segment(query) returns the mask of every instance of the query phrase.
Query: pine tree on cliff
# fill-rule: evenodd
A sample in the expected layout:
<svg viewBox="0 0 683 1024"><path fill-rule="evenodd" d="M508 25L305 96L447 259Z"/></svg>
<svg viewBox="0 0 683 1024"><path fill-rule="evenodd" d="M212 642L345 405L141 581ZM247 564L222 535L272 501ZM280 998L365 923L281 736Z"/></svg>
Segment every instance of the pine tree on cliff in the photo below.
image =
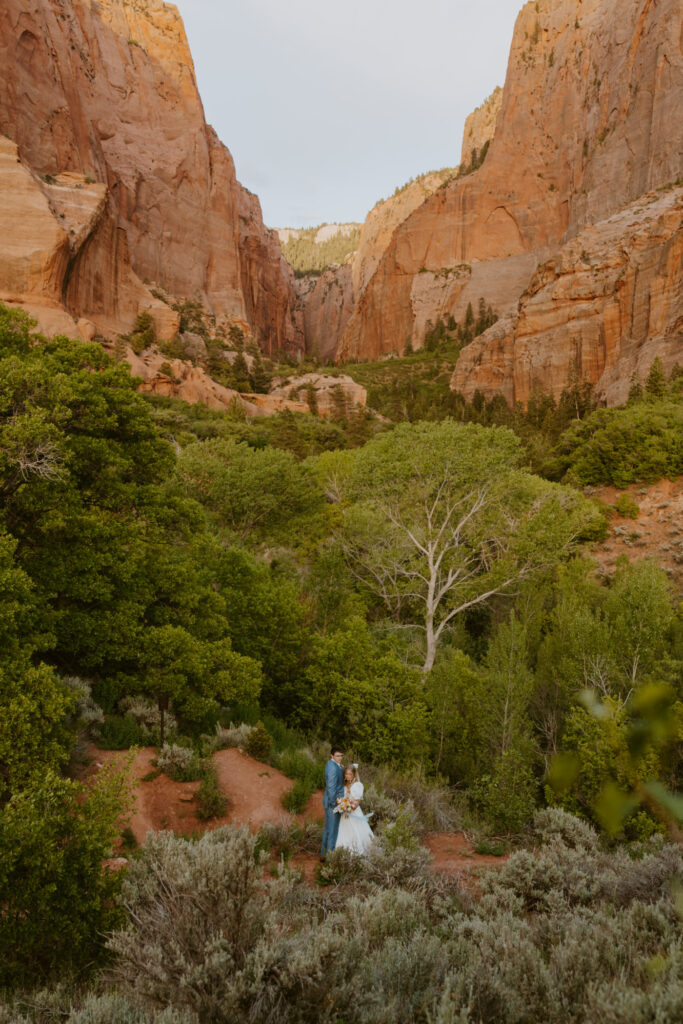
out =
<svg viewBox="0 0 683 1024"><path fill-rule="evenodd" d="M652 398L661 398L666 394L667 386L667 381L662 362L658 355L653 362L650 369L645 386L645 391L648 396Z"/></svg>

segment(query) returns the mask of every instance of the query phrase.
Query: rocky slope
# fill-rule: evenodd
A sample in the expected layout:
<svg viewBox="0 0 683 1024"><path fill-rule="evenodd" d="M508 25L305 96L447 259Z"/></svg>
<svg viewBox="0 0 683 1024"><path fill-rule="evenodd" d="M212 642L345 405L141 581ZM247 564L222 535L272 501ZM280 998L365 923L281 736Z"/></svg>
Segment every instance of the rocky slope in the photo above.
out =
<svg viewBox="0 0 683 1024"><path fill-rule="evenodd" d="M299 351L303 344L291 273L282 260L277 236L263 226L258 200L237 183L232 157L206 123L182 21L174 5L155 0L4 0L0 13L0 131L19 148L17 152L3 139L0 217L14 227L14 239L0 241L0 298L22 302L50 322L65 313L88 320L105 336L130 329L139 310L150 308L163 337L177 327L143 281L157 282L173 296L199 299L216 317L246 321L263 349Z"/></svg>
<svg viewBox="0 0 683 1024"><path fill-rule="evenodd" d="M540 0L526 4L518 16L495 132L485 162L478 170L439 189L396 229L347 326L337 357L369 359L401 349L409 336L416 347L422 343L426 321L448 313L460 320L468 302L483 296L500 315L517 316L520 297L529 289L537 291L536 270L558 261L564 269L577 248L564 248L588 226L603 223L644 195L675 181L683 171L683 120L679 117L683 101L683 14L678 0ZM557 356L555 347L581 335L583 325L570 314L577 307L563 301L564 313L558 306L559 285L547 300L557 315L548 334L540 321L528 325L529 344L515 352L501 342L503 327L494 328L464 364L456 383L469 395L479 384L523 399L531 381L557 390L566 384L565 368L575 357L572 350ZM647 363L658 353L667 361L680 346L676 300L665 299L665 319L644 327L639 319L635 338L629 338L626 321L617 348L602 358L587 355L591 344L586 336L584 373L597 383L607 369L616 372L600 384L606 397L615 397L623 387L622 375L636 362ZM668 268L652 289L680 290L681 274L675 239L680 209L674 202L666 216L667 226L659 242L631 232L628 214L606 228L613 252L625 247L624 261L637 276L642 245L649 245L649 264ZM604 307L597 320L605 321L629 272L596 275L594 301ZM525 366L514 371L528 383L510 385L511 369L524 352ZM633 341L638 351L623 360Z"/></svg>

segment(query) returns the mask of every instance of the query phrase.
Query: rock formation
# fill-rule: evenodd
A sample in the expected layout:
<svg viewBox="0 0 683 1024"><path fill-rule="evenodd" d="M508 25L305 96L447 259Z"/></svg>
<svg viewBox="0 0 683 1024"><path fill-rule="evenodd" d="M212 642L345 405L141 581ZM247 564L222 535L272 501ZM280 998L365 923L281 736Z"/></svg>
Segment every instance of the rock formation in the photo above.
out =
<svg viewBox="0 0 683 1024"><path fill-rule="evenodd" d="M510 404L526 402L534 388L553 393L557 398L571 379L583 379L597 384L597 396L608 404L624 403L633 374L644 381L655 356L660 356L666 371L683 360L683 186L648 194L599 224L585 228L538 268L515 313L503 318L461 352L451 385L469 398L478 389L487 399L500 392Z"/></svg>
<svg viewBox="0 0 683 1024"><path fill-rule="evenodd" d="M273 380L268 397L286 399L306 403L306 409L322 415L345 416L349 413L366 407L367 393L365 388L346 375L333 376L325 374L309 373L301 376Z"/></svg>
<svg viewBox="0 0 683 1024"><path fill-rule="evenodd" d="M388 200L380 200L369 213L361 229L358 249L346 264L329 266L318 276L306 276L295 282L302 312L307 352L314 353L325 361L335 358L342 346L342 340L355 312L358 302L381 260L397 227L433 193L455 174L454 168L422 175L400 188Z"/></svg>
<svg viewBox="0 0 683 1024"><path fill-rule="evenodd" d="M502 102L502 91L501 87L496 87L492 94L466 118L463 134L461 154L461 167L465 167L472 161L474 154L480 154L483 147L492 140L495 132L497 118Z"/></svg>
<svg viewBox="0 0 683 1024"><path fill-rule="evenodd" d="M596 383L607 370L611 375L600 384L606 397L613 398L623 390L622 376L635 361L643 365L656 354L681 347L674 303L665 302L666 317L645 327L639 322L634 339L624 333L603 358L587 353L598 343L576 338L583 326L591 333L598 321L569 321L572 306L558 295L570 281L564 270L554 288L546 280L550 266L565 268L577 248L570 245L588 225L598 225L624 210L624 215L605 228L605 242L616 253L621 245L635 247L623 255L624 277L597 274L606 294L594 296L594 306L617 307L615 292L630 275L638 277L642 245L647 245L653 278L680 292L681 271L676 262L676 220L681 211L674 201L665 217L667 224L661 243L630 232L627 208L640 197L676 181L683 171L683 51L683 14L679 0L540 0L526 4L518 16L495 132L483 165L473 173L452 181L432 194L396 229L349 322L337 358L369 359L401 350L409 337L416 348L423 342L426 321L448 313L460 320L468 302L483 296L499 315L514 318L494 327L466 358L455 381L469 396L480 383L524 400L531 382L558 388L565 367L576 360L577 345L586 354L582 371ZM547 337L540 321L527 320L546 298L556 314ZM526 364L511 383L512 366L523 350ZM570 354L547 354L573 337ZM518 302L527 289L540 296L539 281L545 298L523 298L518 321ZM520 343L504 342L514 320ZM610 313L599 312L596 319L607 322ZM592 236L582 244L589 253ZM547 378L551 361L556 375ZM623 228L622 241L613 235Z"/></svg>
<svg viewBox="0 0 683 1024"><path fill-rule="evenodd" d="M277 236L263 226L258 200L238 184L231 155L206 124L183 25L175 6L158 0L4 0L0 14L0 131L18 146L19 165L5 141L2 156L2 217L14 223L19 239L6 251L7 233L0 244L0 296L57 314L59 310L90 321L106 336L130 329L139 310L150 309L162 334L174 331L173 320L143 282L151 280L175 297L198 299L216 316L246 320L263 350L301 351L303 341L291 273L282 260ZM31 209L30 225L22 218Z"/></svg>

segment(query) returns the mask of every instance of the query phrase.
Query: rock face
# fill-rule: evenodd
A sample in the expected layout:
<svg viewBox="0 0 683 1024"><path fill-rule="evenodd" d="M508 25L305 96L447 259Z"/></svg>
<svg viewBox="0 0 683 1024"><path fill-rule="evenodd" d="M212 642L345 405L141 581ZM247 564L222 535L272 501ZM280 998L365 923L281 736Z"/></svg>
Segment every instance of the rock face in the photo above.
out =
<svg viewBox="0 0 683 1024"><path fill-rule="evenodd" d="M321 275L301 278L296 283L302 313L307 352L314 353L326 361L335 358L343 347L343 338L352 324L358 301L376 270L397 227L453 174L454 169L422 175L401 188L389 199L378 202L369 213L361 229L358 250L347 263L326 268ZM326 225L318 234L332 228L358 228L354 225ZM284 240L291 235L290 229L280 230L280 237Z"/></svg>
<svg viewBox="0 0 683 1024"><path fill-rule="evenodd" d="M295 282L303 318L303 325L306 342L306 350L326 362L333 360L336 354L338 345L355 307L352 263L328 267L318 276L304 276Z"/></svg>
<svg viewBox="0 0 683 1024"><path fill-rule="evenodd" d="M483 165L473 173L452 181L425 200L395 231L357 306L340 345L338 358L370 359L401 350L409 337L416 348L423 342L425 321L448 313L460 320L466 304L482 295L500 316L516 316L518 303L538 268L575 250L563 249L586 227L604 222L645 194L676 181L682 172L683 108L683 14L679 0L540 0L526 4L518 16L495 132ZM497 324L488 337L498 352L477 363L488 388L495 378L510 391L510 363L503 364L502 326ZM525 377L543 382L548 350L529 340ZM479 385L474 361L459 382L469 394ZM618 358L615 380L604 385L606 394L616 394L622 385L615 382L631 361ZM586 359L585 373L596 375L601 361ZM680 289L680 266L666 278ZM636 249L625 261L638 264ZM558 387L556 376L548 384Z"/></svg>
<svg viewBox="0 0 683 1024"><path fill-rule="evenodd" d="M33 210L33 223L55 256L36 271L37 252L29 238L21 296L17 290L19 253L7 254L14 267L13 278L0 277L0 289L24 299L57 302L72 315L89 319L106 335L130 329L139 310L160 305L142 282L154 281L174 296L199 299L214 315L247 320L264 350L300 351L304 341L293 309L295 302L292 276L283 265L276 236L264 227L257 200L239 186L230 154L206 124L182 21L175 6L158 0L3 0L0 16L0 131L17 144L23 175L16 174L2 203L7 211L16 200L17 225L28 201ZM47 215L55 221L50 242Z"/></svg>
<svg viewBox="0 0 683 1024"><path fill-rule="evenodd" d="M683 186L647 195L601 223L583 229L538 269L515 314L502 319L462 351L453 375L452 387L469 397L478 389L488 398L500 392L510 404L526 402L535 387L558 396L573 376L596 383L597 395L609 405L626 401L632 374L644 381L654 357L660 356L667 372L683 357Z"/></svg>
<svg viewBox="0 0 683 1024"><path fill-rule="evenodd" d="M501 87L496 87L492 94L477 108L466 119L464 128L461 155L461 166L467 166L471 161L474 153L480 153L483 146L491 141L495 132L497 118L502 102L502 91Z"/></svg>

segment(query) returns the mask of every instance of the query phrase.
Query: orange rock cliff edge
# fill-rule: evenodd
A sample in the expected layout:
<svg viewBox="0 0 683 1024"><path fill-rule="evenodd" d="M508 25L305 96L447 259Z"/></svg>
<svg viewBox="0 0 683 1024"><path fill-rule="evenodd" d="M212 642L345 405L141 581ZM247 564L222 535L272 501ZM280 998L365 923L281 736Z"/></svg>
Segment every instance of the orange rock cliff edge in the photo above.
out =
<svg viewBox="0 0 683 1024"><path fill-rule="evenodd" d="M683 174L683 10L679 0L541 0L525 4L517 18L504 88L466 125L462 151L468 151L467 133L495 129L483 164L475 172L453 179L435 191L396 225L354 303L336 348L336 359L371 359L402 351L409 338L415 348L422 346L427 321L450 315L460 321L469 301L475 306L481 295L502 319L462 352L451 384L470 398L476 389L524 403L535 386L558 393L567 385L570 372L593 382L608 403L624 399L632 372L644 372L657 354L667 367L683 360L683 281L681 269Z"/></svg>
<svg viewBox="0 0 683 1024"><path fill-rule="evenodd" d="M0 196L0 300L19 303L33 313L46 331L73 331L75 320L86 337L97 331L108 337L130 330L139 311L152 312L160 338L170 338L178 328L178 316L147 287L151 281L175 297L197 299L216 317L247 323L263 351L297 353L303 349L303 334L291 270L283 261L277 235L264 227L258 199L238 184L231 155L206 123L183 24L175 5L153 0L3 0L0 12Z"/></svg>

